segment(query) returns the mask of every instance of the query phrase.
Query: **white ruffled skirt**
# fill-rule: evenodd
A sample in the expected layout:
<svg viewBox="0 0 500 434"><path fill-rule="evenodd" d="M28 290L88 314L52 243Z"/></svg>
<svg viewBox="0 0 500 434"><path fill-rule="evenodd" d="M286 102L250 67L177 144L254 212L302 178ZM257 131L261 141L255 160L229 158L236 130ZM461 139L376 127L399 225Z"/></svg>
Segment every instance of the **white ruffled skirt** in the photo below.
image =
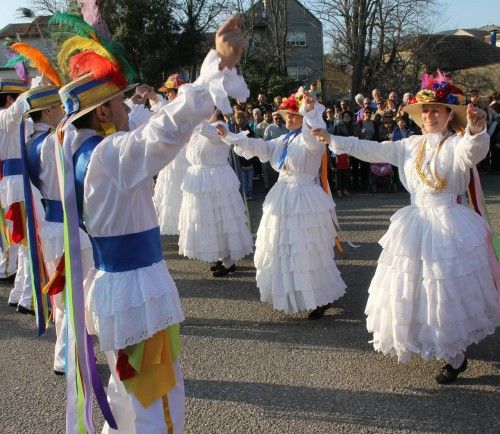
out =
<svg viewBox="0 0 500 434"><path fill-rule="evenodd" d="M470 344L478 342L494 332L497 307L496 289L489 268L486 243L487 231L482 218L464 206L455 204L451 206L418 207L413 204L398 211L392 216L390 228L380 241L383 248L374 277L369 288L369 296L366 308L368 332L373 333L373 343L375 350L388 354L397 355L399 362L405 362L415 355L419 355L425 359L450 359L464 351Z"/></svg>
<svg viewBox="0 0 500 434"><path fill-rule="evenodd" d="M334 261L334 241L336 233L333 225L332 216L335 206L331 196L327 195L315 181L313 175L303 174L288 175L281 173L278 181L269 192L263 204L263 215L258 229L254 260L257 271L257 282L263 302L271 303L275 309L291 313L315 308L334 301L344 295L346 286Z"/></svg>
<svg viewBox="0 0 500 434"><path fill-rule="evenodd" d="M182 199L182 193L181 186L189 164L185 154L186 151L184 146L179 152L175 158L164 168L159 172L156 183L154 193L154 201L158 215L160 231L161 235L179 235L178 227L180 210Z"/></svg>
<svg viewBox="0 0 500 434"><path fill-rule="evenodd" d="M182 185L183 197L179 221L179 253L187 257L204 261L215 261L229 256L234 261L238 260L253 252L253 242L252 237L247 227L243 201L239 191L239 182L233 170L228 164L214 167L200 166L189 166Z"/></svg>
<svg viewBox="0 0 500 434"><path fill-rule="evenodd" d="M64 252L64 245L63 224L56 222L49 222L44 220L40 229L40 236L42 244L44 257L45 261L54 261L62 256ZM79 229L80 235L81 250L91 248L91 244L88 235L81 229Z"/></svg>
<svg viewBox="0 0 500 434"><path fill-rule="evenodd" d="M103 351L122 349L142 341L171 325L181 323L184 319L177 289L168 271L167 264L163 260L151 266L124 272L106 272L93 268L89 273L85 282L87 296L86 305L87 324L90 334L96 334L99 338L100 346Z"/></svg>
<svg viewBox="0 0 500 434"><path fill-rule="evenodd" d="M0 180L0 202L5 210L7 211L13 203L20 202L24 202L24 186L23 179L22 175L11 175L5 177ZM37 189L33 189L34 191Z"/></svg>

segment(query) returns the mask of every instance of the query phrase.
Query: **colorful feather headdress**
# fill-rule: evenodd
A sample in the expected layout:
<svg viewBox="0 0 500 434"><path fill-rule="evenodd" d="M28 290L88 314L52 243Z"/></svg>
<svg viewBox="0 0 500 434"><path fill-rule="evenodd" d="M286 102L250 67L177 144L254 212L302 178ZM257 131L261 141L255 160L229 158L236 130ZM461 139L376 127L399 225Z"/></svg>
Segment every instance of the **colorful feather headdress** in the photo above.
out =
<svg viewBox="0 0 500 434"><path fill-rule="evenodd" d="M174 74L169 76L163 86L158 89L159 91L164 92L171 89L178 90L180 86L181 86L186 83L185 79L179 74Z"/></svg>
<svg viewBox="0 0 500 434"><path fill-rule="evenodd" d="M35 69L47 80L52 84L39 86L31 89L25 93L25 113L42 110L60 103L60 99L58 90L62 83L60 75L47 57L37 48L29 44L21 42L14 42L9 48L23 58L25 62Z"/></svg>
<svg viewBox="0 0 500 434"><path fill-rule="evenodd" d="M77 15L63 13L54 15L48 24L57 28L57 32L70 36L61 45L57 58L59 67L72 81L61 89L59 93L67 115L71 117L68 122L77 119L107 101L135 86L128 84L135 80L136 75L132 67L126 58L123 47L115 42L100 36L96 30Z"/></svg>
<svg viewBox="0 0 500 434"><path fill-rule="evenodd" d="M437 104L444 105L451 109L455 114L454 118L451 122L451 128L465 128L467 122L465 98L461 89L453 84L448 76L438 69L435 76L426 73L422 76L421 83L421 89L404 109L421 128L422 126L421 109L423 104Z"/></svg>

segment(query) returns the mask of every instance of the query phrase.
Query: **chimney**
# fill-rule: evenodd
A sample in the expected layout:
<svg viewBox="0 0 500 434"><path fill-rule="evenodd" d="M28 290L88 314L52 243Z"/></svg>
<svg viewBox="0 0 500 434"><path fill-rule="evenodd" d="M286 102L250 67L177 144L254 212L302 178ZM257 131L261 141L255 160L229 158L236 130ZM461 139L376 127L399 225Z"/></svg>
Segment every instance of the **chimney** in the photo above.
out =
<svg viewBox="0 0 500 434"><path fill-rule="evenodd" d="M490 45L493 47L497 46L496 45L496 35L497 31L496 29L492 29L490 32Z"/></svg>

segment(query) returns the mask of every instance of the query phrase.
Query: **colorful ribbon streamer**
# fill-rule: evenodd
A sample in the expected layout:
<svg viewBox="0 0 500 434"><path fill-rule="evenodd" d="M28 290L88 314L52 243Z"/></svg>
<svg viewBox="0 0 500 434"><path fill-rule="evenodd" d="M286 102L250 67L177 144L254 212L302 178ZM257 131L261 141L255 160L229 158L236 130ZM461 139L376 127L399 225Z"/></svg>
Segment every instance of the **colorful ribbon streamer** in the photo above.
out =
<svg viewBox="0 0 500 434"><path fill-rule="evenodd" d="M102 413L111 428L118 429L112 413L97 370L93 346L92 337L88 334L85 322L82 261L79 228L79 221L75 191L75 184L73 166L73 154L71 146L72 138L62 132L68 120L68 116L61 121L57 131L59 144L57 157L63 203L64 219L65 271L66 276L67 306L68 324L75 337L75 370L77 387L76 392L76 415L72 414L75 410L72 406L68 406L67 420L75 420L78 433L88 433L93 434L95 431L92 418L92 395L90 391L93 390ZM67 424L66 433L72 433L73 427ZM68 378L68 382L73 382L74 378Z"/></svg>
<svg viewBox="0 0 500 434"><path fill-rule="evenodd" d="M20 140L22 167L23 184L25 204L25 211L27 223L29 261L30 265L30 273L34 299L38 334L40 336L46 331L48 320L48 308L49 300L47 295L43 294L42 289L45 285L47 281L47 272L45 267L42 249L36 221L36 214L30 180L28 166L27 150L25 140L25 129L24 120L22 120L20 126ZM19 204L22 214L22 204Z"/></svg>

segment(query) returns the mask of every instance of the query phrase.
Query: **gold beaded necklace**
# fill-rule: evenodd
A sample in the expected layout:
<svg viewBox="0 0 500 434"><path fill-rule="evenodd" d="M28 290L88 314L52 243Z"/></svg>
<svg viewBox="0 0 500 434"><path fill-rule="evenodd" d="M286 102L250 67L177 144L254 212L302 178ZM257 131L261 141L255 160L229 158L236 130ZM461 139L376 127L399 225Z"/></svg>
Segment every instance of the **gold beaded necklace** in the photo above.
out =
<svg viewBox="0 0 500 434"><path fill-rule="evenodd" d="M437 169L437 157L440 151L443 144L452 133L448 132L441 140L438 145L438 149L435 157L436 161L434 165L434 169L433 173L435 181L428 179L424 173L422 168L426 153L426 144L427 140L426 138L422 141L416 154L416 171L420 179L429 187L435 190L442 190L446 188L447 184L446 179L438 174Z"/></svg>

